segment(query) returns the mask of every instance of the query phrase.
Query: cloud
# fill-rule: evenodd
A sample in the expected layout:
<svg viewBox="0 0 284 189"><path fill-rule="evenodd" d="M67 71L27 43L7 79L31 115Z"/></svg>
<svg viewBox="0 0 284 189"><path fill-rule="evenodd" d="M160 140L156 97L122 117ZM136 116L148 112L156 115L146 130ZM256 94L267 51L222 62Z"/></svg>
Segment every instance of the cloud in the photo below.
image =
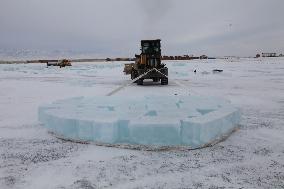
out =
<svg viewBox="0 0 284 189"><path fill-rule="evenodd" d="M220 0L133 0L59 0L0 0L0 48L11 48L52 50L56 49L80 51L89 51L106 56L131 56L139 51L139 40L147 38L162 38L163 52L169 54L180 54L193 53L215 55L226 55L230 54L241 55L254 55L257 49L284 52L283 42L284 30L283 11L284 1L280 0L240 0L236 1Z"/></svg>
<svg viewBox="0 0 284 189"><path fill-rule="evenodd" d="M148 22L151 24L157 24L158 21L162 19L171 8L173 2L170 0L139 0L139 5L145 13L147 18L147 22Z"/></svg>

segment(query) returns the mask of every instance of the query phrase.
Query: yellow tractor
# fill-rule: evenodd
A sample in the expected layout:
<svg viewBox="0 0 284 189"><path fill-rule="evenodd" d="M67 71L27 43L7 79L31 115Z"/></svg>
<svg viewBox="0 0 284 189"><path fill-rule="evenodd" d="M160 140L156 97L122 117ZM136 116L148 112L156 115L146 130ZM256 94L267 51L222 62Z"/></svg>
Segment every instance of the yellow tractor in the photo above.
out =
<svg viewBox="0 0 284 189"><path fill-rule="evenodd" d="M141 43L141 54L139 55L135 55L136 59L135 58L135 63L127 64L125 64L124 71L126 75L130 74L131 75L131 79L136 81L137 85L143 85L143 80L146 79L150 79L154 81L152 82L160 82L161 80L161 85L168 85L168 69L165 64L161 63L161 42L160 38L155 40L142 40Z"/></svg>

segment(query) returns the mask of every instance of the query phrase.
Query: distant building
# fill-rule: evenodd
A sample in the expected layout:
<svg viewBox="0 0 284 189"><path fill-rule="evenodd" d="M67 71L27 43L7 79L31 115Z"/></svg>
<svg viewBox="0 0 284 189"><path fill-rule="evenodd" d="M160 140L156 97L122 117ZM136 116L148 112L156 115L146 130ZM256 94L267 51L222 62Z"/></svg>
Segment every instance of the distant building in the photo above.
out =
<svg viewBox="0 0 284 189"><path fill-rule="evenodd" d="M277 56L276 53L262 53L262 57L276 57Z"/></svg>
<svg viewBox="0 0 284 189"><path fill-rule="evenodd" d="M178 56L168 56L164 55L166 56L162 56L162 60L192 60L193 58L193 57L188 55Z"/></svg>

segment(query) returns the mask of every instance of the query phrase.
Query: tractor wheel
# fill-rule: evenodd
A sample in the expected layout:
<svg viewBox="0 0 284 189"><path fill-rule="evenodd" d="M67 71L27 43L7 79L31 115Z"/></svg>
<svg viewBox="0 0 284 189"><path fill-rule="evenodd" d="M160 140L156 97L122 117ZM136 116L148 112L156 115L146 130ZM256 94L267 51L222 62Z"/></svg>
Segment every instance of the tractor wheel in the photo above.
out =
<svg viewBox="0 0 284 189"><path fill-rule="evenodd" d="M168 78L161 78L161 85L168 85Z"/></svg>
<svg viewBox="0 0 284 189"><path fill-rule="evenodd" d="M131 79L133 80L138 77L138 73L134 70L132 70L131 73ZM137 83L137 81L134 82Z"/></svg>
<svg viewBox="0 0 284 189"><path fill-rule="evenodd" d="M135 73L132 69L131 74L131 78L132 80L135 79Z"/></svg>
<svg viewBox="0 0 284 189"><path fill-rule="evenodd" d="M143 79L139 79L138 81L137 79L137 85L143 85Z"/></svg>

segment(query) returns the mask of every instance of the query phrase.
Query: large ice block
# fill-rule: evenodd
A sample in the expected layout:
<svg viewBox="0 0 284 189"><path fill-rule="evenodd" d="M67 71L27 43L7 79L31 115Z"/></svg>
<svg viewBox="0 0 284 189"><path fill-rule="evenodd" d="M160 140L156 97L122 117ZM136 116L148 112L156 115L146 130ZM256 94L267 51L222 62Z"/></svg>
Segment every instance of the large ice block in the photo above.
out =
<svg viewBox="0 0 284 189"><path fill-rule="evenodd" d="M191 148L197 148L215 142L236 128L240 119L240 111L234 107L227 101L222 99L209 97L181 96L155 96L135 97L113 96L98 96L96 97L80 97L69 99L59 100L49 105L39 107L39 119L47 129L67 139L86 141L93 141L98 143L115 144L145 145L154 147L175 146L187 146Z"/></svg>

